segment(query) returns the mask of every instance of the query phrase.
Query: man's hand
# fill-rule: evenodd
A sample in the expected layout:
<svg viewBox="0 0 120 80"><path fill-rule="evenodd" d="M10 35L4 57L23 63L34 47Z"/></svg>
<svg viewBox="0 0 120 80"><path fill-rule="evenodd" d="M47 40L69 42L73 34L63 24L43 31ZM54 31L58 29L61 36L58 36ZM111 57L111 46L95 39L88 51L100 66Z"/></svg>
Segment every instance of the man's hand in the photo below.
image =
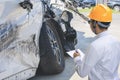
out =
<svg viewBox="0 0 120 80"><path fill-rule="evenodd" d="M79 54L77 51L73 54L74 58L78 56L80 56L80 52Z"/></svg>

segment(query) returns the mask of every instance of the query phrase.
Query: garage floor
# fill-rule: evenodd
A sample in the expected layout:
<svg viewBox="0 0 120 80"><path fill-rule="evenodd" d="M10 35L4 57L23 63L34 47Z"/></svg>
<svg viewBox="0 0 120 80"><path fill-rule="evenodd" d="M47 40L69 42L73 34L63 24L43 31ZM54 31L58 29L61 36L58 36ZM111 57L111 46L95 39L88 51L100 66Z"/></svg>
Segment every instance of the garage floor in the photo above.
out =
<svg viewBox="0 0 120 80"><path fill-rule="evenodd" d="M84 20L80 18L77 14L74 14L74 18L71 23L71 24L77 31L78 44L76 45L76 49L78 48L82 50L84 52L85 52L87 47L94 39L93 37L95 36L91 31L89 26L88 24L84 22ZM64 71L61 73L56 75L52 75L42 76L43 75L39 76L36 76L28 80L87 80L87 76L86 78L80 78L76 72L75 72L73 59L69 57L64 58L66 59L65 64L66 65ZM120 14L114 14L113 17L113 21L109 30L111 34L118 38L119 42L120 40L120 23L119 25L120 21ZM119 68L119 77L120 75L120 66Z"/></svg>

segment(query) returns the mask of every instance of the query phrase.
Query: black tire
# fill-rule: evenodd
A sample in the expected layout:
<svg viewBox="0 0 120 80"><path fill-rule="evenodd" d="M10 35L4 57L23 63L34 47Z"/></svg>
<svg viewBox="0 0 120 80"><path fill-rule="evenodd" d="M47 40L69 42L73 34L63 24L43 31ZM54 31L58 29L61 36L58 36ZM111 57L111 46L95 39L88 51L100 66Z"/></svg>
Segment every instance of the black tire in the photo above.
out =
<svg viewBox="0 0 120 80"><path fill-rule="evenodd" d="M92 6L87 7L90 9L91 7Z"/></svg>
<svg viewBox="0 0 120 80"><path fill-rule="evenodd" d="M37 70L37 75L40 74L55 74L59 73L63 71L65 66L64 57L64 53L61 43L60 39L57 32L55 28L56 27L52 25L55 23L49 23L52 22L48 20L48 22L47 20L44 24L43 22L43 26L41 30L40 41L39 43L40 47L40 56L41 54L40 58L40 62L39 66Z"/></svg>
<svg viewBox="0 0 120 80"><path fill-rule="evenodd" d="M116 11L120 11L120 6L116 5L112 8Z"/></svg>
<svg viewBox="0 0 120 80"><path fill-rule="evenodd" d="M82 5L82 9L85 9L84 5L83 7Z"/></svg>

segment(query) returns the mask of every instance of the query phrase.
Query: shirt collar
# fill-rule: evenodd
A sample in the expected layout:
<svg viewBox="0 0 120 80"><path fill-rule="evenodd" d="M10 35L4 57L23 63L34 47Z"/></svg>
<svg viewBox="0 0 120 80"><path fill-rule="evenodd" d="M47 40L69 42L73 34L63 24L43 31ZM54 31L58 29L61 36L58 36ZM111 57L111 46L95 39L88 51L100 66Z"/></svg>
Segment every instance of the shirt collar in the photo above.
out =
<svg viewBox="0 0 120 80"><path fill-rule="evenodd" d="M102 37L108 35L108 31L104 31L100 33L96 36L98 37Z"/></svg>

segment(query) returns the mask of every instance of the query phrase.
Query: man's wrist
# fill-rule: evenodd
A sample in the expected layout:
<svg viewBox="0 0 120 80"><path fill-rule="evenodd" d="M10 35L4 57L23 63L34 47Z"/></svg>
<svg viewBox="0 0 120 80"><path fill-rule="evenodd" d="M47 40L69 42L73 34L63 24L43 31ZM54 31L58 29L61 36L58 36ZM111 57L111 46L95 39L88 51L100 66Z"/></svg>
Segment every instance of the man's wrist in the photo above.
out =
<svg viewBox="0 0 120 80"><path fill-rule="evenodd" d="M74 62L80 61L81 59L81 57L79 56L75 57L74 58Z"/></svg>

